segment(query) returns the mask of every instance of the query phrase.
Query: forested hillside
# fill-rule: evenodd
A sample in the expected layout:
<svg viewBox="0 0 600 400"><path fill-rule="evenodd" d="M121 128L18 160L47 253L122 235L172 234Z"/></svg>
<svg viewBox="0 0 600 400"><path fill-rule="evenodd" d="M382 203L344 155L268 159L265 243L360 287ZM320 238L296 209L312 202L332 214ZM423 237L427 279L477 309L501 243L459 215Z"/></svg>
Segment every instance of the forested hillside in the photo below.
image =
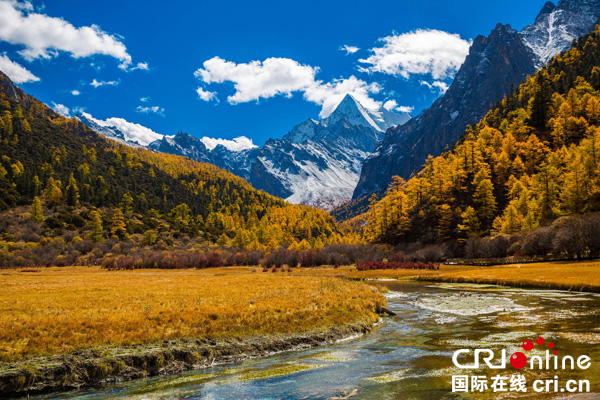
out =
<svg viewBox="0 0 600 400"><path fill-rule="evenodd" d="M575 41L573 49L558 56L490 111L482 121L468 128L452 150L436 158L429 158L423 170L407 182L396 177L383 200L371 204L364 236L368 241L394 244L415 241L427 242L464 241L470 237L480 237L495 232L510 234L547 224L561 216L600 211L600 29Z"/></svg>
<svg viewBox="0 0 600 400"><path fill-rule="evenodd" d="M292 205L265 193L254 189L244 180L214 166L192 161L182 157L156 153L148 150L131 148L103 138L76 120L63 118L43 104L14 86L6 76L0 73L0 211L4 211L0 231L0 251L14 247L11 243L21 242L28 243L30 239L15 232L15 227L26 220L35 225L27 229L29 233L35 232L33 243L38 243L40 238L61 236L70 231L86 240L100 242L111 238L126 241L133 235L143 235L150 245L162 237L170 240L183 236L190 238L202 237L206 243L214 242L252 248L272 248L301 241L326 243L336 238L336 228L332 218L327 213L308 207Z"/></svg>

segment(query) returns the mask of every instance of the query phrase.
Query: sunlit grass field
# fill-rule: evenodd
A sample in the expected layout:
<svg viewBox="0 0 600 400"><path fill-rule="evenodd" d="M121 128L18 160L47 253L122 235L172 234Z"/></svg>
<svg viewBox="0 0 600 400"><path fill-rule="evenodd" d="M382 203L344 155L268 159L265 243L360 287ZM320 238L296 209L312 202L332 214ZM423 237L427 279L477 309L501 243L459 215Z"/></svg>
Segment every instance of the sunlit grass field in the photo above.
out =
<svg viewBox="0 0 600 400"><path fill-rule="evenodd" d="M495 284L529 287L570 290L582 290L600 292L600 261L582 261L580 262L552 262L505 265L486 267L451 265L441 265L440 270L381 270L359 271L352 267L303 269L300 274L324 276L334 276L355 279L428 279L444 281L460 281L476 283Z"/></svg>
<svg viewBox="0 0 600 400"><path fill-rule="evenodd" d="M445 280L467 281L475 283L500 284L511 286L517 286L567 290L600 292L600 261L584 261L580 262L553 262L507 265L488 267L454 267L440 270L439 277Z"/></svg>
<svg viewBox="0 0 600 400"><path fill-rule="evenodd" d="M388 270L358 271L351 266L296 269L292 272L265 273L259 268L221 268L201 270L154 270L108 271L95 267L70 267L41 269L34 271L18 269L0 270L0 360L9 360L43 354L61 354L84 348L161 342L168 339L242 337L303 332L356 322L372 322L376 320L375 310L386 300L366 284L347 279L428 279L456 282L466 282L578 290L600 291L600 261L521 264L489 267L457 266L443 266L438 270Z"/></svg>
<svg viewBox="0 0 600 400"><path fill-rule="evenodd" d="M365 284L324 276L299 276L296 272L262 273L260 269L246 268L224 268L201 270L158 270L108 271L95 267L41 268L37 273L26 270L0 270L0 360L7 360L43 354L61 354L84 348L160 342L167 339L239 337L304 332L357 322L373 322L377 320L376 309L385 302L382 295Z"/></svg>

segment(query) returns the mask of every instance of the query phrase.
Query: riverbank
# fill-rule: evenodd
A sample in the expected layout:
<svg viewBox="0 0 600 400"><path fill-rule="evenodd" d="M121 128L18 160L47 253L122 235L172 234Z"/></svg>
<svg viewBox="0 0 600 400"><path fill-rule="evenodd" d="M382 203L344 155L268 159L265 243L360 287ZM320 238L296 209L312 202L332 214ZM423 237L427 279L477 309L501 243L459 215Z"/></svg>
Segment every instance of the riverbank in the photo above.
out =
<svg viewBox="0 0 600 400"><path fill-rule="evenodd" d="M330 343L336 340L368 331L379 318L378 313L385 305L385 299L376 289L360 283L331 277L301 276L296 273L265 273L253 268L224 268L201 270L159 270L107 271L99 268L67 267L42 269L35 272L29 269L0 270L0 393L26 393L30 391L62 390L113 381L174 372L271 354L275 352Z"/></svg>
<svg viewBox="0 0 600 400"><path fill-rule="evenodd" d="M15 396L41 392L66 391L80 388L153 376L179 373L187 370L208 368L217 365L238 363L246 359L261 357L285 351L300 350L333 343L339 340L356 336L369 332L373 325L370 320L364 322L310 332L294 334L222 339L190 339L168 340L158 344L139 345L122 347L97 347L93 349L81 350L71 354L31 358L0 364L0 397Z"/></svg>

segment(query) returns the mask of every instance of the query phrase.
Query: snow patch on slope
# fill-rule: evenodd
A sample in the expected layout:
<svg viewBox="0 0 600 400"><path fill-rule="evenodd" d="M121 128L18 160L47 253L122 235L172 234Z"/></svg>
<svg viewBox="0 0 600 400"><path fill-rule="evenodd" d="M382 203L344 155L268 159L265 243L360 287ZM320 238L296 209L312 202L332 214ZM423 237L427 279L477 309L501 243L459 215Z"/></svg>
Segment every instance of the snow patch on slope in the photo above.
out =
<svg viewBox="0 0 600 400"><path fill-rule="evenodd" d="M283 185L294 194L284 199L291 203L309 205L329 210L350 200L360 175L362 160L368 156L369 152L353 149L343 149L332 143L322 143L309 141L302 143L293 143L294 151L290 152L296 172L292 174L288 168L283 169L281 165L266 157L259 157L259 161L264 165L269 174L277 178ZM311 157L304 159L295 159L294 154L309 153Z"/></svg>

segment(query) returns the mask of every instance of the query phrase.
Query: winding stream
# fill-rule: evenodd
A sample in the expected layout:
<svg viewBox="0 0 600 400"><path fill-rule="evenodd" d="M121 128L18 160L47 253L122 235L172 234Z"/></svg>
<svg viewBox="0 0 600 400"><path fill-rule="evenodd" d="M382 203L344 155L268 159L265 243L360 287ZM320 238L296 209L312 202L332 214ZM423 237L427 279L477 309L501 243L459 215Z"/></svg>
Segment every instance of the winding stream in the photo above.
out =
<svg viewBox="0 0 600 400"><path fill-rule="evenodd" d="M369 334L363 337L309 350L283 353L260 359L248 360L236 366L229 365L164 377L157 377L116 384L95 389L32 397L36 399L267 399L406 399L539 398L600 399L600 295L538 290L522 290L480 285L438 284L434 285L400 282L381 282L377 284L388 287L388 308L399 314L395 317L387 317ZM516 351L541 356L552 341L560 355L589 355L592 367L584 371L531 371L528 367L519 372L508 365L506 369L460 370L452 364L452 355L456 349L490 348L498 352L506 348L508 357ZM525 374L528 393L504 392L495 393L490 389L482 393L452 393L452 375L480 375L489 378L497 374L508 377L518 373ZM535 379L551 379L557 375L561 388L567 379L590 380L592 394L534 393L531 385ZM523 351L520 344L527 339L534 340L539 336L545 337L546 343L530 352Z"/></svg>

